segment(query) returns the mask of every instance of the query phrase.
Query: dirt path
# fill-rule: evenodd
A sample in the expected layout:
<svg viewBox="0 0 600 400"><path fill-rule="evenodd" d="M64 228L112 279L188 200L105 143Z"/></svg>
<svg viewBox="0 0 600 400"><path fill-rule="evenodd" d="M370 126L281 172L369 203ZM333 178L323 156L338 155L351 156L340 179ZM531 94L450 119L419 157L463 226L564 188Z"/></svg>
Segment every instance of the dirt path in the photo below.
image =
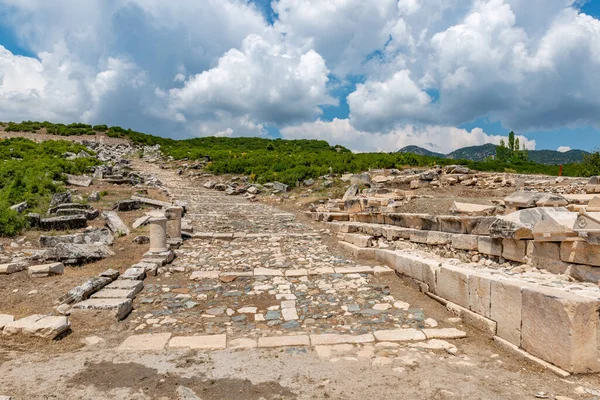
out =
<svg viewBox="0 0 600 400"><path fill-rule="evenodd" d="M462 324L441 306L385 269L369 269L341 253L320 230L321 226L299 222L293 213L207 189L189 178L136 160L134 166L153 173L170 189L175 199L188 201L188 214L199 237L185 241L168 273L146 280L144 289L135 300L133 313L123 322L97 326L79 349L55 352L52 345L41 344L18 351L4 344L0 348L0 394L20 399L352 399L379 398L404 399L512 399L553 398L592 399L590 388L599 386L596 376L560 378L501 351L488 337ZM179 337L227 336L226 350L194 350L163 344L150 351L126 351L120 346L126 339L140 335ZM386 340L379 332L399 330L416 331L451 329L466 332L466 339L416 339L412 341ZM312 346L259 347L265 337L310 337ZM362 343L314 344L318 338L362 337ZM246 343L248 348L233 349L231 343ZM230 272L232 278L221 278L213 273ZM255 272L257 268L265 268L263 276Z"/></svg>

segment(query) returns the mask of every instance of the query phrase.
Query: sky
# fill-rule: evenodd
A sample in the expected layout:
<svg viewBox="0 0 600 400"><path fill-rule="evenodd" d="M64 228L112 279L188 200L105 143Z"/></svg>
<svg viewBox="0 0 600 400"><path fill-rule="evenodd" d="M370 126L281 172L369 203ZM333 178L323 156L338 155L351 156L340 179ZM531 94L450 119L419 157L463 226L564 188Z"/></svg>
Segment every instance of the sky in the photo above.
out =
<svg viewBox="0 0 600 400"><path fill-rule="evenodd" d="M183 138L217 135L321 139L359 151L395 151L407 145L418 145L444 154L465 146L496 143L512 129L529 149L596 150L600 145L600 0L181 0L168 2L157 0L0 0L0 121L45 120L54 122L116 125L166 137Z"/></svg>

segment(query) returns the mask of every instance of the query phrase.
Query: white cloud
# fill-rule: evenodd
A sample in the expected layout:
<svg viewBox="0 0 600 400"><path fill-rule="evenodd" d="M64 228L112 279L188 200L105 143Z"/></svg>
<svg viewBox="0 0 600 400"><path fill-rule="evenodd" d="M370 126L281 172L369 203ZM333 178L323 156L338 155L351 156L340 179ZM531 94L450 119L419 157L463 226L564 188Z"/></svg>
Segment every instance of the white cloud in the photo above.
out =
<svg viewBox="0 0 600 400"><path fill-rule="evenodd" d="M400 27L387 47L384 58L371 63L372 72L363 85L358 85L356 91L348 96L352 122L359 128L375 131L400 123L413 122L425 124L458 125L481 118L487 117L515 130L550 129L568 125L600 125L600 102L593 89L600 84L600 75L596 73L600 67L600 21L576 11L569 0L534 1L516 0L478 0L466 11L452 2L437 3L425 1L418 6L411 5L396 26ZM427 104L425 96L407 96L406 92L423 94L426 90L439 91L439 99ZM411 81L396 86L398 72L409 70ZM375 105L386 112L377 113L370 109ZM428 12L433 18L425 18L421 12ZM544 11L531 13L532 9ZM379 89L365 91L369 87Z"/></svg>
<svg viewBox="0 0 600 400"><path fill-rule="evenodd" d="M440 149L496 140L494 136L452 128L484 117L522 133L529 130L590 125L600 128L600 100L594 90L600 83L600 21L579 12L575 0L274 0L272 4L278 18L272 27L250 0L165 1L161 0L0 0L3 28L13 31L20 45L37 57L19 57L0 46L0 120L41 119L116 124L164 135L265 135L274 125L290 132L307 123L350 135L347 141L365 149L374 147L366 135L389 144L404 143L409 139L426 145L425 134L437 134ZM341 99L331 98L340 85L361 80L347 97L350 113L346 119L321 123L322 107L336 104ZM456 144L443 136L456 137Z"/></svg>
<svg viewBox="0 0 600 400"><path fill-rule="evenodd" d="M463 147L480 145L488 143L498 144L503 137L499 136L486 134L483 130L476 128L470 131L447 126L425 126L419 127L412 125L399 126L391 130L378 133L371 133L355 129L348 119L335 119L331 122L319 121L287 127L281 130L282 136L287 139L295 139L306 138L324 140L328 141L331 145L342 145L354 151L366 152L371 151L382 152L393 152L409 145L415 145L423 147L429 150L446 154ZM521 143L525 144L528 149L533 150L537 143L522 136L518 136Z"/></svg>
<svg viewBox="0 0 600 400"><path fill-rule="evenodd" d="M557 151L563 153L567 152L573 149L570 148L572 147L566 146L561 146L559 147L558 147Z"/></svg>
<svg viewBox="0 0 600 400"><path fill-rule="evenodd" d="M291 123L314 118L322 113L318 105L337 104L336 100L328 95L327 85L329 72L322 57L312 49L303 53L279 40L274 42L257 35L250 35L244 41L241 50L232 49L223 56L215 67L189 78L182 87L169 90L168 108L172 114L182 116L187 120L221 120L226 123L232 117L242 117L273 124Z"/></svg>

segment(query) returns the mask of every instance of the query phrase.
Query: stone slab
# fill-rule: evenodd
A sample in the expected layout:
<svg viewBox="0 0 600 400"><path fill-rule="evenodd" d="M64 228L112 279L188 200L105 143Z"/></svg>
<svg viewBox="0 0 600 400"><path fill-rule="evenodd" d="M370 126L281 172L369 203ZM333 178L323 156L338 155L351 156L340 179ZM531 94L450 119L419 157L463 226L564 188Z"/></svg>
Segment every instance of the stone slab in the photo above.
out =
<svg viewBox="0 0 600 400"><path fill-rule="evenodd" d="M230 340L227 346L228 348L233 349L244 349L255 348L258 346L257 339L247 338L237 338L239 339L234 339Z"/></svg>
<svg viewBox="0 0 600 400"><path fill-rule="evenodd" d="M465 308L469 308L470 299L469 296L469 271L446 264L440 268L437 274L437 287L435 294L447 300L457 304Z"/></svg>
<svg viewBox="0 0 600 400"><path fill-rule="evenodd" d="M310 334L311 345L315 346L318 345L325 345L348 344L369 343L375 341L375 337L369 333L370 334L357 335L335 334Z"/></svg>
<svg viewBox="0 0 600 400"><path fill-rule="evenodd" d="M4 275L16 273L26 269L26 265L25 264L17 263L8 263L6 264L0 264L0 275Z"/></svg>
<svg viewBox="0 0 600 400"><path fill-rule="evenodd" d="M145 268L129 267L119 278L119 280L144 280L146 277L146 272Z"/></svg>
<svg viewBox="0 0 600 400"><path fill-rule="evenodd" d="M134 294L137 294L142 291L144 287L144 283L142 281L128 280L117 280L104 287L104 290L134 290Z"/></svg>
<svg viewBox="0 0 600 400"><path fill-rule="evenodd" d="M14 316L5 314L0 314L0 332L8 323L12 323L14 320Z"/></svg>
<svg viewBox="0 0 600 400"><path fill-rule="evenodd" d="M502 257L508 260L519 262L523 263L527 254L527 240L503 239L502 242L503 251L502 252Z"/></svg>
<svg viewBox="0 0 600 400"><path fill-rule="evenodd" d="M281 270L265 268L255 268L254 271L254 276L278 276L283 277L284 275L282 271Z"/></svg>
<svg viewBox="0 0 600 400"><path fill-rule="evenodd" d="M191 274L190 279L193 280L214 279L218 279L221 272L217 271L195 271Z"/></svg>
<svg viewBox="0 0 600 400"><path fill-rule="evenodd" d="M188 348L193 350L198 349L222 349L226 348L226 334L219 334L221 335L189 336L177 336L172 338L169 342L169 348Z"/></svg>
<svg viewBox="0 0 600 400"><path fill-rule="evenodd" d="M356 266L354 267L336 267L335 269L335 273L340 274L358 274L362 273L369 274L373 273L373 268L368 266Z"/></svg>
<svg viewBox="0 0 600 400"><path fill-rule="evenodd" d="M117 299L90 299L74 304L72 308L79 310L86 311L90 310L101 311L108 311L115 315L118 320L122 320L130 313L133 308L131 299L127 298L121 298Z"/></svg>
<svg viewBox="0 0 600 400"><path fill-rule="evenodd" d="M375 331L373 334L378 341L396 342L398 341L402 342L406 341L410 341L425 340L426 338L425 334L421 331L411 328L406 329L384 330Z"/></svg>
<svg viewBox="0 0 600 400"><path fill-rule="evenodd" d="M467 337L466 332L459 330L455 328L441 328L439 329L423 329L422 331L424 335L425 335L427 339L458 339Z"/></svg>
<svg viewBox="0 0 600 400"><path fill-rule="evenodd" d="M13 335L38 337L46 339L53 339L65 332L70 328L71 324L66 316L51 316L36 314L11 322L7 323L1 333L6 336L13 336Z"/></svg>
<svg viewBox="0 0 600 400"><path fill-rule="evenodd" d="M136 294L134 289L111 289L107 290L101 290L93 294L90 298L95 299L115 299L124 298L135 299Z"/></svg>
<svg viewBox="0 0 600 400"><path fill-rule="evenodd" d="M121 351L158 351L164 349L167 343L171 337L171 333L158 333L154 334L143 334L130 336L117 348Z"/></svg>
<svg viewBox="0 0 600 400"><path fill-rule="evenodd" d="M600 245L596 245L590 244L584 241L567 241L561 243L560 258L564 262L577 264L590 265L600 267Z"/></svg>
<svg viewBox="0 0 600 400"><path fill-rule="evenodd" d="M524 358L532 362L541 366L546 369L563 378L567 378L572 374L555 366L539 358L534 356L519 348L513 344L501 338L502 337L494 336L494 341L499 345L505 349L519 355ZM558 400L558 396L555 398Z"/></svg>
<svg viewBox="0 0 600 400"><path fill-rule="evenodd" d="M600 301L549 288L522 288L522 337L521 346L525 351L572 373L587 373L600 371L600 366L598 358L598 337Z"/></svg>
<svg viewBox="0 0 600 400"><path fill-rule="evenodd" d="M502 239L496 239L489 237L480 236L478 240L478 252L482 254L499 257L502 256Z"/></svg>
<svg viewBox="0 0 600 400"><path fill-rule="evenodd" d="M49 264L36 265L28 267L28 274L32 277L47 277L55 275L62 275L64 272L64 265L61 263L51 263Z"/></svg>
<svg viewBox="0 0 600 400"><path fill-rule="evenodd" d="M468 279L469 289L469 310L470 310L486 318L490 318L491 292L491 278L475 274L471 274Z"/></svg>
<svg viewBox="0 0 600 400"><path fill-rule="evenodd" d="M522 297L521 293L524 283L514 280L491 280L491 295L490 318L497 322L497 331L496 335L509 342L517 346L521 346L521 317Z"/></svg>
<svg viewBox="0 0 600 400"><path fill-rule="evenodd" d="M310 339L308 335L299 335L297 336L286 336L266 337L262 337L258 339L258 347L263 348L279 347L294 346L310 346Z"/></svg>

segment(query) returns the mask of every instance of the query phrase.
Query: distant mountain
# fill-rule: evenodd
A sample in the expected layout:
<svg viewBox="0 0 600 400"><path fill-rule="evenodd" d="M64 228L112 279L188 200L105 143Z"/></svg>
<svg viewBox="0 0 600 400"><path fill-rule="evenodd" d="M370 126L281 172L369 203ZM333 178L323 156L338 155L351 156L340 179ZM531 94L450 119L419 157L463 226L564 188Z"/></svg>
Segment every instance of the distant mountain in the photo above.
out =
<svg viewBox="0 0 600 400"><path fill-rule="evenodd" d="M403 153L410 153L425 156L435 157L442 158L446 158L446 155L439 153L433 152L424 148L414 145L410 145L408 146L401 148L403 149L398 150L398 152Z"/></svg>
<svg viewBox="0 0 600 400"><path fill-rule="evenodd" d="M496 153L496 145L492 144L486 144L479 146L471 146L458 149L452 152L446 156L446 158L455 159L465 159L475 161L481 161L491 157L495 157Z"/></svg>
<svg viewBox="0 0 600 400"><path fill-rule="evenodd" d="M532 161L543 164L552 165L557 165L573 163L582 161L585 155L591 154L587 152L580 150L572 150L565 152L561 152L550 150L536 150L534 151L529 151L529 159Z"/></svg>
<svg viewBox="0 0 600 400"><path fill-rule="evenodd" d="M458 149L446 155L439 153L433 152L421 147L412 145L402 148L397 152L406 153L410 153L427 156L452 159L464 159L474 161L481 161L491 157L495 157L496 153L496 145L492 144L486 144L478 146L471 146ZM568 164L583 161L584 156L591 153L580 150L572 150L565 152L560 152L552 150L531 150L527 152L530 160L542 164L551 165Z"/></svg>

